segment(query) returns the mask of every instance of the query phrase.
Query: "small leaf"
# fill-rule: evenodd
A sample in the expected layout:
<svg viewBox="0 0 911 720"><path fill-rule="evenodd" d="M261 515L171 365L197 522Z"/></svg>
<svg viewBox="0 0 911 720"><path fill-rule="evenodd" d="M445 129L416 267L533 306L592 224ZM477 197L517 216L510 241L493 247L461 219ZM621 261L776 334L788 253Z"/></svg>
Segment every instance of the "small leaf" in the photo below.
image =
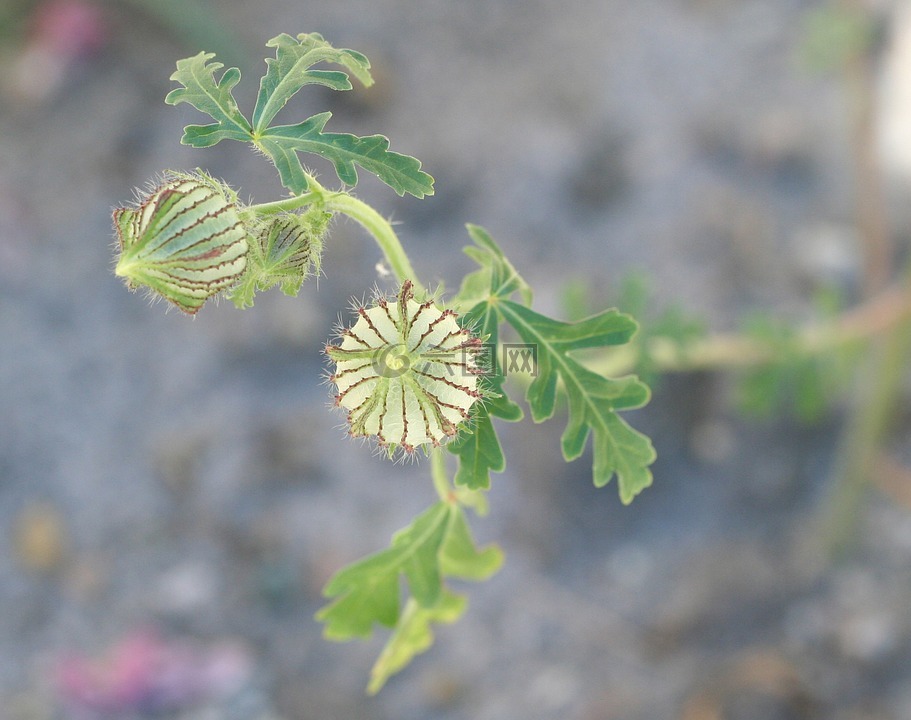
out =
<svg viewBox="0 0 911 720"><path fill-rule="evenodd" d="M456 300L461 303L471 305L476 315L487 315L492 311L492 307L476 308L479 303L486 303L489 307L491 298L508 298L517 291L525 305L530 305L532 300L532 291L528 284L516 270L487 231L480 226L468 224L467 229L475 245L464 248L464 252L481 267L464 278ZM496 323L488 318L480 332L490 333L490 322Z"/></svg>
<svg viewBox="0 0 911 720"><path fill-rule="evenodd" d="M214 73L224 66L220 62L209 62L215 54L202 52L198 55L177 61L177 69L171 76L171 80L181 83L182 87L173 90L165 97L165 102L175 106L184 102L211 116L217 122L204 126L192 125L185 128L181 143L195 147L208 147L226 139L250 141L252 129L249 123L239 111L232 93L233 87L240 81L241 73L236 67L225 71L219 82L215 80Z"/></svg>
<svg viewBox="0 0 911 720"><path fill-rule="evenodd" d="M324 635L329 639L342 640L370 636L375 622L395 629L373 671L369 692L377 692L390 676L401 669L417 654L426 650L433 641L430 622L452 622L464 611L465 599L450 592L443 584L444 578L453 577L469 580L484 580L497 571L503 563L503 552L497 547L478 548L475 544L462 507L457 502L440 501L419 516L405 529L395 534L390 548L363 559L339 571L326 586L324 594L335 599L316 614L317 619L325 623ZM401 614L399 608L399 577L405 574L411 594ZM471 502L483 510L483 502Z"/></svg>
<svg viewBox="0 0 911 720"><path fill-rule="evenodd" d="M347 74L340 71L321 71L309 69L319 62L328 62L342 65L358 78L366 87L372 85L373 81L369 72L370 64L365 56L352 50L333 48L319 33L299 34L296 39L287 34L281 34L265 44L276 49L276 57L267 59L267 73L263 76L253 115L253 126L256 133L262 132L291 97L307 84L320 84L336 90L348 90L352 87Z"/></svg>
<svg viewBox="0 0 911 720"><path fill-rule="evenodd" d="M499 300L518 293L525 302L531 302L531 289L507 259L490 235L481 227L468 224L468 232L476 244L465 248L465 252L479 264L480 269L467 275L463 281L457 300L470 306L462 321L463 326L471 328L484 339L490 366L486 377L489 398L475 412L470 432L463 432L448 448L459 457L459 465L454 480L455 485L473 489L486 489L490 487L490 472L504 472L506 460L491 419L492 415L510 422L517 422L523 418L522 408L505 396L502 386L505 378L497 364L499 315L496 307Z"/></svg>
<svg viewBox="0 0 911 720"><path fill-rule="evenodd" d="M414 598L408 600L391 636L372 671L368 692L373 693L378 691L389 677L407 665L414 656L427 650L434 641L430 623L451 623L460 617L467 604L464 598L453 593L444 587L434 605L423 604ZM498 547L476 548L463 509L456 504L448 504L445 536L440 545L437 559L439 571L444 577L454 577L476 581L485 580L501 568L504 554Z"/></svg>
<svg viewBox="0 0 911 720"><path fill-rule="evenodd" d="M488 489L490 485L490 472L504 472L506 465L506 460L490 416L495 416L510 422L517 422L523 418L522 408L502 394L502 375L498 378L491 378L489 394L499 396L486 399L474 416L472 426L468 428L446 447L459 458L459 465L454 478L454 484L472 489Z"/></svg>
<svg viewBox="0 0 911 720"><path fill-rule="evenodd" d="M467 580L478 581L486 580L500 569L504 559L502 550L494 546L479 550L475 545L463 510L457 505L452 504L446 538L441 547L440 564L443 574L447 577L455 577Z"/></svg>
<svg viewBox="0 0 911 720"><path fill-rule="evenodd" d="M420 515L406 528L395 535L391 547L344 568L331 579L324 590L325 596L337 598L317 613L316 618L325 623L325 637L339 640L369 636L375 623L393 627L397 622L399 610L399 575L406 575L413 598L423 607L432 607L439 599L442 589L439 553L448 527L449 505L439 502Z"/></svg>
<svg viewBox="0 0 911 720"><path fill-rule="evenodd" d="M434 639L431 624L451 624L461 617L467 607L467 600L463 597L446 589L434 607L424 608L410 598L407 602L401 618L372 669L370 680L367 690L368 694L375 694L381 690L390 677L406 667L416 655L423 653L432 646Z"/></svg>
<svg viewBox="0 0 911 720"><path fill-rule="evenodd" d="M262 131L257 138L257 145L273 159L281 174L283 183L293 191L286 181L294 181L296 171L287 157L288 153L303 152L317 154L331 161L340 180L347 185L354 186L358 182L357 165L375 175L400 195L407 193L419 198L433 194L433 178L420 169L421 163L415 158L388 150L389 140L381 134L361 137L345 133L324 133L323 130L331 115L328 111L314 116L299 124L276 126ZM286 168L283 174L280 165Z"/></svg>

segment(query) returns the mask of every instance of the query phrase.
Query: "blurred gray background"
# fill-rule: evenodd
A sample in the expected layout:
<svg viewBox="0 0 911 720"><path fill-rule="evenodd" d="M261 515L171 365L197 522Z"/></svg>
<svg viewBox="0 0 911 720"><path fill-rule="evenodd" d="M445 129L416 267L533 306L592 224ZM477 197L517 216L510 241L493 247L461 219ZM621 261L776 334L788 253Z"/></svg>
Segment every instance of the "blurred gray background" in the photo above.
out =
<svg viewBox="0 0 911 720"><path fill-rule="evenodd" d="M273 290L245 312L210 303L193 320L127 291L113 274L111 211L162 170L202 167L258 202L283 194L269 162L235 143L200 152L178 145L183 125L204 119L189 107L163 104L176 59L207 49L245 73L236 93L242 109L251 109L270 36L318 30L334 45L362 50L374 63L376 86L347 93L308 88L282 112L285 123L331 109L330 129L391 137L391 149L416 156L437 180L434 197L400 198L364 172L356 193L394 221L423 281L454 289L471 264L461 252L466 221L486 226L537 291L536 308L561 315L568 286L583 287L591 310L614 302L622 279L638 269L649 276L658 310L675 303L716 331L729 331L756 308L801 323L819 286L834 283L850 295L859 283L850 131L851 101L841 76L807 61L808 17L824 4L807 0L323 1L123 2L1 0L0 5L0 565L0 717L21 720L167 717L244 720L778 719L901 720L911 717L911 517L907 508L876 495L863 511L863 539L852 557L821 576L806 574L792 556L793 541L824 493L839 424L837 413L810 427L785 418L750 421L731 408L728 376L708 373L665 378L649 407L628 417L656 443L655 484L626 509L613 486L592 488L589 456L567 466L558 453L561 421L503 427L509 469L493 479L490 516L472 523L480 539L503 546L507 566L488 583L468 587L469 613L375 699L363 695L369 669L385 638L338 646L324 641L314 619L323 584L340 566L377 549L435 498L425 464L391 465L345 437L329 409L320 348L351 298L389 281L377 275L378 250L353 222L335 223L319 279L293 300ZM911 75L904 4L873 3L884 163L896 212L905 207ZM307 158L326 185L336 184L330 167Z"/></svg>

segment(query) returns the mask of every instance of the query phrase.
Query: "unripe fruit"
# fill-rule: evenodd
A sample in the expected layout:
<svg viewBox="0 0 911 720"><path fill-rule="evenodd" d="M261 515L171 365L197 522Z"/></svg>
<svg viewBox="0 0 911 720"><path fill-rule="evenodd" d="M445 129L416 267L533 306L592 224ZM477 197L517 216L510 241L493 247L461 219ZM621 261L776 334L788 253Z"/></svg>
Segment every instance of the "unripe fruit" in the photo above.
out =
<svg viewBox="0 0 911 720"><path fill-rule="evenodd" d="M415 300L412 284L406 281L395 299L379 298L370 308L358 308L359 318L353 326L342 331L340 345L328 345L325 352L337 365L330 379L337 387L336 405L348 410L349 433L353 436L371 436L391 451L399 447L410 455L419 447L439 446L457 435L459 424L469 420L471 407L481 399L477 358L481 350L481 340L459 326L454 311L440 309L431 301L420 303Z"/></svg>
<svg viewBox="0 0 911 720"><path fill-rule="evenodd" d="M235 194L226 186L202 174L168 173L160 185L140 199L137 208L118 208L113 215L120 251L115 273L124 278L129 289L145 286L189 314L195 314L207 299L233 285L245 269L248 246L248 232L238 213Z"/></svg>

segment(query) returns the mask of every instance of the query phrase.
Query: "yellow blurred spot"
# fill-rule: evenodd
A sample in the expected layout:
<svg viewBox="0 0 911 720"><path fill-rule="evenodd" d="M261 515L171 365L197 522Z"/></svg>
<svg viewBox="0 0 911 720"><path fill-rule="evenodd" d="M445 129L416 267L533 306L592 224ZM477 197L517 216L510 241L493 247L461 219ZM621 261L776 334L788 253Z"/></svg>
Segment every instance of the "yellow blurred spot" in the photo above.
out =
<svg viewBox="0 0 911 720"><path fill-rule="evenodd" d="M14 531L14 545L18 559L24 568L35 572L49 572L59 567L64 557L64 533L61 515L52 507L45 504L35 504L24 509L17 519Z"/></svg>

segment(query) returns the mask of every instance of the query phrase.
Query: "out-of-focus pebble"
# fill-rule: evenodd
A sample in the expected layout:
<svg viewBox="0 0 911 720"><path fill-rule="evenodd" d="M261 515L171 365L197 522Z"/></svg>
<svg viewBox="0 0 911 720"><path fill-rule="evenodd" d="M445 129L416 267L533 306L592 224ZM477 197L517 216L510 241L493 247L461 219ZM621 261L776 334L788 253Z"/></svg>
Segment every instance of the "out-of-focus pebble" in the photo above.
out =
<svg viewBox="0 0 911 720"><path fill-rule="evenodd" d="M860 241L855 228L849 225L832 222L816 221L800 229L794 237L794 245L798 267L809 282L813 284L833 284L837 287L849 287L856 281L860 267Z"/></svg>
<svg viewBox="0 0 911 720"><path fill-rule="evenodd" d="M889 612L872 610L870 611L859 611L852 614L841 622L837 635L840 649L845 656L865 662L873 662L884 658L894 649L899 635L895 620Z"/></svg>
<svg viewBox="0 0 911 720"><path fill-rule="evenodd" d="M690 433L690 447L696 458L703 462L713 464L719 464L730 458L736 447L736 440L730 424L721 420L709 419L695 426Z"/></svg>
<svg viewBox="0 0 911 720"><path fill-rule="evenodd" d="M214 601L217 591L217 579L213 569L209 566L199 562L188 561L169 570L160 578L158 586L156 609L176 615L186 615L202 610Z"/></svg>
<svg viewBox="0 0 911 720"><path fill-rule="evenodd" d="M62 563L65 553L65 534L62 517L56 508L48 504L40 503L26 507L20 514L16 522L14 542L18 558L23 567L34 572L49 572L57 569Z"/></svg>

